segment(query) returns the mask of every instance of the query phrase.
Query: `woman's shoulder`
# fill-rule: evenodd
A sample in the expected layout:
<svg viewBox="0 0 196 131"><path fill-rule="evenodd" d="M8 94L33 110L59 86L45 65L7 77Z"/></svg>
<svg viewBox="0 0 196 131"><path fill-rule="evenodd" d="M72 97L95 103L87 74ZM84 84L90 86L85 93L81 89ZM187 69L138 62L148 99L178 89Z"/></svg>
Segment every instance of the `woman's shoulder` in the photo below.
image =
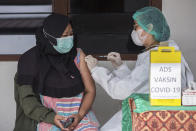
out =
<svg viewBox="0 0 196 131"><path fill-rule="evenodd" d="M19 61L19 62L24 60L29 61L35 58L37 53L36 54L37 50L38 50L36 46L34 47L32 47L32 48L28 50L20 56Z"/></svg>
<svg viewBox="0 0 196 131"><path fill-rule="evenodd" d="M80 48L77 48L77 52L81 55L79 56L85 56L85 55L84 51Z"/></svg>
<svg viewBox="0 0 196 131"><path fill-rule="evenodd" d="M138 55L138 59L142 59L140 60L145 59L150 57L150 51L152 50L147 51L139 54Z"/></svg>
<svg viewBox="0 0 196 131"><path fill-rule="evenodd" d="M77 48L77 59L81 60L80 61L85 59L85 55L86 56L84 52L81 48Z"/></svg>

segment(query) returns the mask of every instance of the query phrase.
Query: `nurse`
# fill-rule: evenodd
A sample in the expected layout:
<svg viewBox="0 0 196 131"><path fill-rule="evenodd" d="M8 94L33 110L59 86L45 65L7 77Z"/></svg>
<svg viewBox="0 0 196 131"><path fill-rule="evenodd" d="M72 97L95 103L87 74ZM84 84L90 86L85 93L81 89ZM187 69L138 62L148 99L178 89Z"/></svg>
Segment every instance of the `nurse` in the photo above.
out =
<svg viewBox="0 0 196 131"><path fill-rule="evenodd" d="M144 46L145 50L141 53L138 56L134 70L130 70L125 63L123 63L121 59L120 54L116 52L112 52L108 54L107 59L110 60L114 67L114 69L112 72L105 68L97 66L97 59L90 55L85 58L89 69L94 80L103 87L106 92L110 96L114 99L124 100L133 93L149 93L149 85L150 51L151 50L157 49L161 42L166 41L168 44L168 46L173 46L176 50L180 50L177 44L173 40L169 40L170 34L170 30L166 20L164 16L160 10L154 7L145 7L138 10L133 14L134 24L134 28L131 34L132 39L135 44L139 46ZM121 123L122 117L122 112L121 110L115 114L101 129L101 131L121 131L122 129ZM183 56L182 55L181 68L181 79L182 88L187 87L190 82L194 80L192 73L188 65Z"/></svg>

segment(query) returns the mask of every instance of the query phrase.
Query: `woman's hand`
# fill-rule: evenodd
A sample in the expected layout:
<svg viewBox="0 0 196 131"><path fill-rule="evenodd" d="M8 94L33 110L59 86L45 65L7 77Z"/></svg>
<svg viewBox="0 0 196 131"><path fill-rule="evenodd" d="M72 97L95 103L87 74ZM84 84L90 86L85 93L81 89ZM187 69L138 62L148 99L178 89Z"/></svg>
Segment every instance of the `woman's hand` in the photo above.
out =
<svg viewBox="0 0 196 131"><path fill-rule="evenodd" d="M74 114L70 116L70 118L74 118L74 122L67 128L71 131L73 131L77 126L83 118L80 114Z"/></svg>
<svg viewBox="0 0 196 131"><path fill-rule="evenodd" d="M67 119L63 116L57 115L55 115L54 120L55 125L60 128L61 128L62 131L66 131L67 129L64 128L60 121L61 120L65 120Z"/></svg>

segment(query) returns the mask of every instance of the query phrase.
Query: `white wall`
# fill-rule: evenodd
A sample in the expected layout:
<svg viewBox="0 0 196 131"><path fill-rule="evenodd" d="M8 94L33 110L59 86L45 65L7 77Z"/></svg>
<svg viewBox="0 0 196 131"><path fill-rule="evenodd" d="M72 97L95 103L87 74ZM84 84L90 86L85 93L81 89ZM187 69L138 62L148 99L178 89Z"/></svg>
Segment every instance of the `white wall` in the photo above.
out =
<svg viewBox="0 0 196 131"><path fill-rule="evenodd" d="M181 49L183 53L185 58L190 66L191 69L195 77L196 77L196 59L195 55L196 47L196 0L163 0L163 13L165 14L166 18L168 21L171 31L171 39L175 40L177 42Z"/></svg>
<svg viewBox="0 0 196 131"><path fill-rule="evenodd" d="M196 10L196 0L163 0L163 12L167 19L171 29L171 38L175 40L179 45L195 76L196 78L196 59L194 55L196 48ZM12 131L13 129L15 117L15 106L13 92L14 87L13 86L13 78L16 71L16 67L17 63L15 62L0 62L0 101L1 105L0 112L0 131ZM110 118L121 106L120 101L115 101L108 97L101 87L97 86L97 96L93 107L98 117L102 124ZM35 41L33 40L24 39L19 39L13 42L20 44L22 40L25 43L34 45ZM101 62L100 64L107 67L111 68L110 64L106 62ZM7 47L0 50L0 53L7 51ZM2 44L2 40L0 36L0 45L6 43L5 40ZM133 69L134 62L130 62L129 64ZM24 48L29 48L32 46L30 45ZM9 48L12 48L12 45L10 43Z"/></svg>
<svg viewBox="0 0 196 131"><path fill-rule="evenodd" d="M0 14L0 18L13 18L17 17L15 18L22 17L20 18L31 17L44 17L48 16L48 12L51 12L52 10L52 6L50 5L25 5L27 6L19 5L16 6L12 5L4 6L6 5L0 5L0 13L25 13L23 12L33 13L31 14ZM38 12L43 13L45 14L37 14L35 13ZM33 14L34 12L35 14Z"/></svg>
<svg viewBox="0 0 196 131"><path fill-rule="evenodd" d="M0 35L0 54L21 54L23 53L35 45L35 36L33 35Z"/></svg>
<svg viewBox="0 0 196 131"><path fill-rule="evenodd" d="M1 105L0 110L0 119L1 117L0 124L0 131L12 131L14 126L15 118L15 110L16 110L14 98L14 83L13 78L16 71L17 63L18 62L0 62L0 101Z"/></svg>

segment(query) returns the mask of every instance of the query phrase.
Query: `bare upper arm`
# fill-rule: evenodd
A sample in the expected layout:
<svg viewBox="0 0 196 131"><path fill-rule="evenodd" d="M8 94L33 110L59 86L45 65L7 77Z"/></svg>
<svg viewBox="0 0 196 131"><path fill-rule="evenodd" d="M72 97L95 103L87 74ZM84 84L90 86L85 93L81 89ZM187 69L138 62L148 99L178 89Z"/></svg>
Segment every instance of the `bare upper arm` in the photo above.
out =
<svg viewBox="0 0 196 131"><path fill-rule="evenodd" d="M80 71L85 87L85 91L88 91L86 92L91 91L95 91L95 86L93 78L92 78L89 70L87 65L85 61L85 56L86 56L84 52L80 49Z"/></svg>

